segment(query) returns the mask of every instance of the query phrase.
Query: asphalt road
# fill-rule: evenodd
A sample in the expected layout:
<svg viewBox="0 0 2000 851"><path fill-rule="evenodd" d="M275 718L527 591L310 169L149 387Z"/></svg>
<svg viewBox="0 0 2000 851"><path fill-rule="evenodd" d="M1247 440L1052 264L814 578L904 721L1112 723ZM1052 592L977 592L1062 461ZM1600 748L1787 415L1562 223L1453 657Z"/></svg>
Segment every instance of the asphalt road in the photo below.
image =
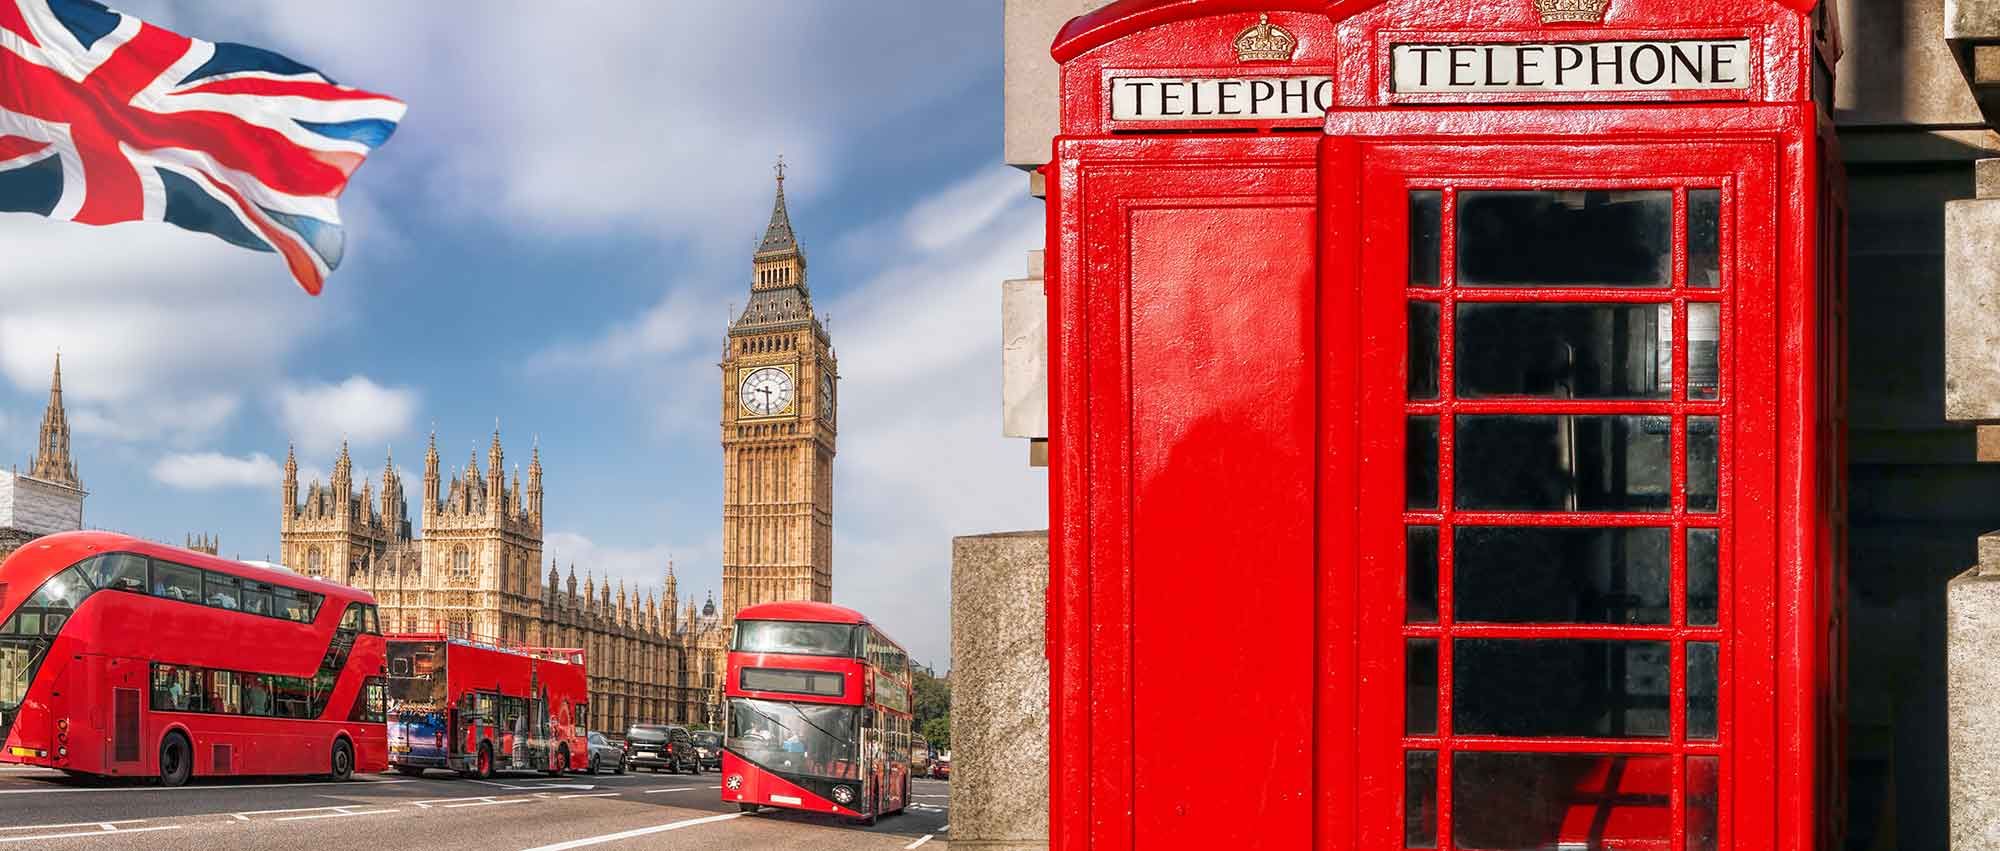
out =
<svg viewBox="0 0 2000 851"><path fill-rule="evenodd" d="M128 782L84 782L51 771L0 766L0 851L12 848L138 851L245 849L284 851L325 848L442 851L562 851L570 849L806 849L826 851L948 848L948 783L916 780L911 809L867 829L841 820L772 809L747 815L719 799L719 775L636 774L548 778L537 775L504 775L492 781L463 780L439 771L419 780L393 775L365 776L344 784L314 780L244 779L234 782L201 781L173 789Z"/></svg>

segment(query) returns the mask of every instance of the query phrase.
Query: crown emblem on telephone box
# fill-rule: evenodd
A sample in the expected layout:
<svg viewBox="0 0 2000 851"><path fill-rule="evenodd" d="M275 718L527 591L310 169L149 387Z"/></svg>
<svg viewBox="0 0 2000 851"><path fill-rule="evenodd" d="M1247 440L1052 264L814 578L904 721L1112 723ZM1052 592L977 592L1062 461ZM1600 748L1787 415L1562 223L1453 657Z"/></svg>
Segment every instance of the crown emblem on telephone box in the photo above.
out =
<svg viewBox="0 0 2000 851"><path fill-rule="evenodd" d="M1242 62L1259 61L1290 61L1297 46L1297 39L1286 30L1269 22L1268 15L1260 15L1260 21L1238 34L1233 43Z"/></svg>
<svg viewBox="0 0 2000 851"><path fill-rule="evenodd" d="M1610 0L1534 0L1544 24L1561 23L1576 23L1601 24L1605 16Z"/></svg>

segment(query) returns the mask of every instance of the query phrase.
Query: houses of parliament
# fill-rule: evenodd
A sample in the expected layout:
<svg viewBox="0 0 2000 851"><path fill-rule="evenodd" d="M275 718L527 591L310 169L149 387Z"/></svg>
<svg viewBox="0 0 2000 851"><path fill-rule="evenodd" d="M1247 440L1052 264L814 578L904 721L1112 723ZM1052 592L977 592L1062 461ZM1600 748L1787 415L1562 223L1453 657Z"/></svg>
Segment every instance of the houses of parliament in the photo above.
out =
<svg viewBox="0 0 2000 851"><path fill-rule="evenodd" d="M379 482L355 482L349 449L343 444L327 483L311 482L301 495L296 457L288 453L282 490L281 559L295 570L371 591L377 598L385 632L428 632L511 645L585 649L593 730L621 731L632 723L719 723L727 641L737 610L776 600L831 600L832 508L837 362L828 332L812 308L805 261L786 208L781 164L772 216L753 258L751 297L727 330L721 366L724 473L721 605L711 595L698 610L691 593L683 600L671 562L662 566L663 593L599 582L587 572L580 588L575 566L544 565L544 469L538 446L532 450L524 479L517 465L511 481L497 428L481 462L476 449L462 468L446 467L432 435L417 508L422 536L415 535L401 473L390 457Z"/></svg>

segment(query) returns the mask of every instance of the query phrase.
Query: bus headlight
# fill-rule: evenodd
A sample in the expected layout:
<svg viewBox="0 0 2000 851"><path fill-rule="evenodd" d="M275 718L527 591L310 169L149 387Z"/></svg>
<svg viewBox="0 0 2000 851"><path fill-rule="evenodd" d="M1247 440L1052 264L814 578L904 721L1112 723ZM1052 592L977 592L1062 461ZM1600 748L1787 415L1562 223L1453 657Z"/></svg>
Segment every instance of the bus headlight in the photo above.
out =
<svg viewBox="0 0 2000 851"><path fill-rule="evenodd" d="M833 788L832 792L832 796L835 801L842 805L849 805L854 799L854 792L849 786L841 785Z"/></svg>
<svg viewBox="0 0 2000 851"><path fill-rule="evenodd" d="M67 754L67 750L66 746L59 746L57 753L58 758L66 758Z"/></svg>

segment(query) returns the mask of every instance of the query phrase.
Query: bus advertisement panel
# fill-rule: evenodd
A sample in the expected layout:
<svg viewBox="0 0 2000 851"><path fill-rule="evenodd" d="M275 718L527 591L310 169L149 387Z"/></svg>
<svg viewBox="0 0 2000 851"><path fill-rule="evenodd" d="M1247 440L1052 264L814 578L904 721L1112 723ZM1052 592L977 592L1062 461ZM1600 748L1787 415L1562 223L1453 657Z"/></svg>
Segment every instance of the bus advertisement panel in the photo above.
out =
<svg viewBox="0 0 2000 851"><path fill-rule="evenodd" d="M857 612L829 604L794 602L756 605L739 611L727 667L728 714L723 759L723 800L750 812L766 805L841 815L871 824L879 816L904 811L909 801L913 734L912 692L908 655Z"/></svg>
<svg viewBox="0 0 2000 851"><path fill-rule="evenodd" d="M179 786L195 776L266 775L328 775L338 779L386 768L384 653L373 597L358 590L303 576L282 567L241 563L105 532L71 532L40 538L0 562L0 761L95 775L157 777L164 785Z"/></svg>
<svg viewBox="0 0 2000 851"><path fill-rule="evenodd" d="M430 768L452 770L469 777L488 778L498 771L540 771L555 776L587 767L590 753L587 743L587 683L582 651L533 648L509 649L432 635L398 635L388 640L388 760L399 773L415 776Z"/></svg>

